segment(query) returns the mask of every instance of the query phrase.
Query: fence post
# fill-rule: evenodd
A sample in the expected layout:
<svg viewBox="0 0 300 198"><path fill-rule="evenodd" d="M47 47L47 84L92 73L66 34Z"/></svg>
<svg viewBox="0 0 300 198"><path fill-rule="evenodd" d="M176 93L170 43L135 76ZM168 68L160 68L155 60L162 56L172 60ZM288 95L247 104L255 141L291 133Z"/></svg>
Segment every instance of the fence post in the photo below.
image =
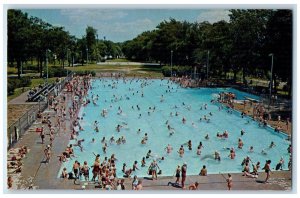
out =
<svg viewBox="0 0 300 198"><path fill-rule="evenodd" d="M28 126L30 121L29 120L29 115L27 110L27 126Z"/></svg>

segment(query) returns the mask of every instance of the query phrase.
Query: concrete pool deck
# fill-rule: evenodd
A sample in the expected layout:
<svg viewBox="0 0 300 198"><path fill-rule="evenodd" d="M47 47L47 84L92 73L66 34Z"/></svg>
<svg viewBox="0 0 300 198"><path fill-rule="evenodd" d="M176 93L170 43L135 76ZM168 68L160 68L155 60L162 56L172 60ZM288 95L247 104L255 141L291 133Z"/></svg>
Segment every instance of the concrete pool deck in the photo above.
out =
<svg viewBox="0 0 300 198"><path fill-rule="evenodd" d="M57 190L78 190L82 188L80 187L88 182L82 182L79 184L74 184L73 180L68 180L58 179L57 176L61 165L57 156L61 154L68 144L70 136L66 131L59 131L55 136L53 143L52 154L51 159L49 164L44 163L44 147L50 142L47 135L45 139L45 144L41 144L40 134L35 132L35 128L43 125L37 120L13 147L16 148L25 145L29 147L30 151L23 160L22 173L13 177L14 181L12 190L7 191L10 193L19 192L17 189L27 189L32 184L34 189L43 190L53 190L53 193L57 193ZM260 173L258 178L249 178L242 176L242 173L236 173L232 174L233 180L233 191L254 193L261 192L280 191L290 193L292 189L292 175L291 171L275 171L271 173L271 177L268 184L261 183L265 178L265 173ZM224 178L221 174L211 174L207 176L188 176L186 180L186 186L197 181L199 184L198 193L217 192L227 191L227 184ZM159 179L153 181L148 178L140 178L143 183L143 190L148 190L152 191L161 190L168 191L181 190L183 189L167 184L175 181L175 177L159 177ZM95 184L89 182L85 189L88 190L100 190L99 188L95 188ZM125 179L125 189L130 191L132 179ZM69 118L69 115L67 115L66 127L68 130L70 123L68 122ZM48 111L52 119L55 119L53 111ZM71 96L69 95L66 101L68 102ZM48 134L48 129L46 129L46 134ZM36 191L40 193L44 191Z"/></svg>

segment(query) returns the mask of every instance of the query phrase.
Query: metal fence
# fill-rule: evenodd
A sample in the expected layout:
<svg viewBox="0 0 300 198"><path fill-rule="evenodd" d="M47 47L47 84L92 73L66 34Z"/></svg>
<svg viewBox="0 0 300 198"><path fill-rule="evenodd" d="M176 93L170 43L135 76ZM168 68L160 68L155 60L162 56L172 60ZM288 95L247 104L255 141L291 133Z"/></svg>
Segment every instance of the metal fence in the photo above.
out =
<svg viewBox="0 0 300 198"><path fill-rule="evenodd" d="M44 101L40 101L36 103L25 113L15 122L8 127L7 132L7 140L8 144L7 145L7 149L11 148L15 143L17 143L21 136L25 135L24 134L31 125L36 121L38 113L44 111L48 106L48 101L46 100ZM57 96L61 91L64 87L67 82L71 79L73 73L69 73L67 77L59 83L56 83L54 87L50 90L48 95L51 96Z"/></svg>
<svg viewBox="0 0 300 198"><path fill-rule="evenodd" d="M8 149L12 147L20 138L26 131L34 122L37 118L37 115L39 111L44 111L47 107L47 102L39 102L39 103L34 105L25 113L14 123L10 125L7 131L7 138L8 146L7 144Z"/></svg>

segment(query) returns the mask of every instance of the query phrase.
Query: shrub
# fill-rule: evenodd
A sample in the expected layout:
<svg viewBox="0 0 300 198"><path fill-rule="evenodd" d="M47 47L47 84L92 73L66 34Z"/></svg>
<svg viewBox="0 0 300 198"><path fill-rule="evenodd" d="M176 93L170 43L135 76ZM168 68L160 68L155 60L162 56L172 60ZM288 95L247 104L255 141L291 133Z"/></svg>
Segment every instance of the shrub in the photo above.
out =
<svg viewBox="0 0 300 198"><path fill-rule="evenodd" d="M56 77L60 77L67 76L68 70L63 68L59 66L51 66L53 67L49 67L48 70L48 78ZM43 78L44 76L44 79L47 75L47 72L44 72Z"/></svg>
<svg viewBox="0 0 300 198"><path fill-rule="evenodd" d="M172 69L172 73L178 75L176 76L188 75L186 74L190 75L192 67L190 66L173 66ZM162 68L162 72L164 76L169 77L171 74L171 66L163 66Z"/></svg>
<svg viewBox="0 0 300 198"><path fill-rule="evenodd" d="M85 70L83 71L77 71L73 73L76 75L77 75L81 76L90 74L94 77L96 74L96 72L92 70Z"/></svg>
<svg viewBox="0 0 300 198"><path fill-rule="evenodd" d="M7 89L8 96L9 95L13 95L14 93L14 89L15 89L12 83L8 82Z"/></svg>
<svg viewBox="0 0 300 198"><path fill-rule="evenodd" d="M7 92L8 90L8 95L10 95L14 94L14 89L23 87L27 87L31 85L32 81L31 83L31 78L27 76L25 77L21 77L20 79L16 78L9 78L8 81L8 85Z"/></svg>

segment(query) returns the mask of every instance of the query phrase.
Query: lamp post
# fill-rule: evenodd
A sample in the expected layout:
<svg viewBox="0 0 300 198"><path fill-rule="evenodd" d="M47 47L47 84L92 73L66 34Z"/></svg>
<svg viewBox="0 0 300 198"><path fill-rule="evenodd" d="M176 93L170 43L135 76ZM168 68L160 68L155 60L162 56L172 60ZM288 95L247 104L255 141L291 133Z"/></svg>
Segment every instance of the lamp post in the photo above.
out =
<svg viewBox="0 0 300 198"><path fill-rule="evenodd" d="M47 49L46 52L46 82L48 85L48 52L51 52L51 50Z"/></svg>
<svg viewBox="0 0 300 198"><path fill-rule="evenodd" d="M275 54L271 53L268 55L271 56L271 72L270 83L269 98L269 108L270 106L272 93L273 81L273 59L274 55Z"/></svg>
<svg viewBox="0 0 300 198"><path fill-rule="evenodd" d="M173 76L172 71L172 63L173 65L172 61L173 55L173 50L171 50L171 78Z"/></svg>
<svg viewBox="0 0 300 198"><path fill-rule="evenodd" d="M209 49L207 52L207 78L208 80L208 76L209 66Z"/></svg>
<svg viewBox="0 0 300 198"><path fill-rule="evenodd" d="M86 48L87 58L87 66L88 64L88 48Z"/></svg>
<svg viewBox="0 0 300 198"><path fill-rule="evenodd" d="M46 49L46 55L45 53L46 57L46 79L47 93L47 99L49 95L48 77L48 52L52 52L50 51L52 50ZM49 104L48 98L47 100L47 104Z"/></svg>
<svg viewBox="0 0 300 198"><path fill-rule="evenodd" d="M95 36L97 37L96 44L97 48L96 46L97 52L97 63L99 63L99 57L98 44L98 34Z"/></svg>
<svg viewBox="0 0 300 198"><path fill-rule="evenodd" d="M69 49L67 47L67 60L68 66L70 66L69 55Z"/></svg>

